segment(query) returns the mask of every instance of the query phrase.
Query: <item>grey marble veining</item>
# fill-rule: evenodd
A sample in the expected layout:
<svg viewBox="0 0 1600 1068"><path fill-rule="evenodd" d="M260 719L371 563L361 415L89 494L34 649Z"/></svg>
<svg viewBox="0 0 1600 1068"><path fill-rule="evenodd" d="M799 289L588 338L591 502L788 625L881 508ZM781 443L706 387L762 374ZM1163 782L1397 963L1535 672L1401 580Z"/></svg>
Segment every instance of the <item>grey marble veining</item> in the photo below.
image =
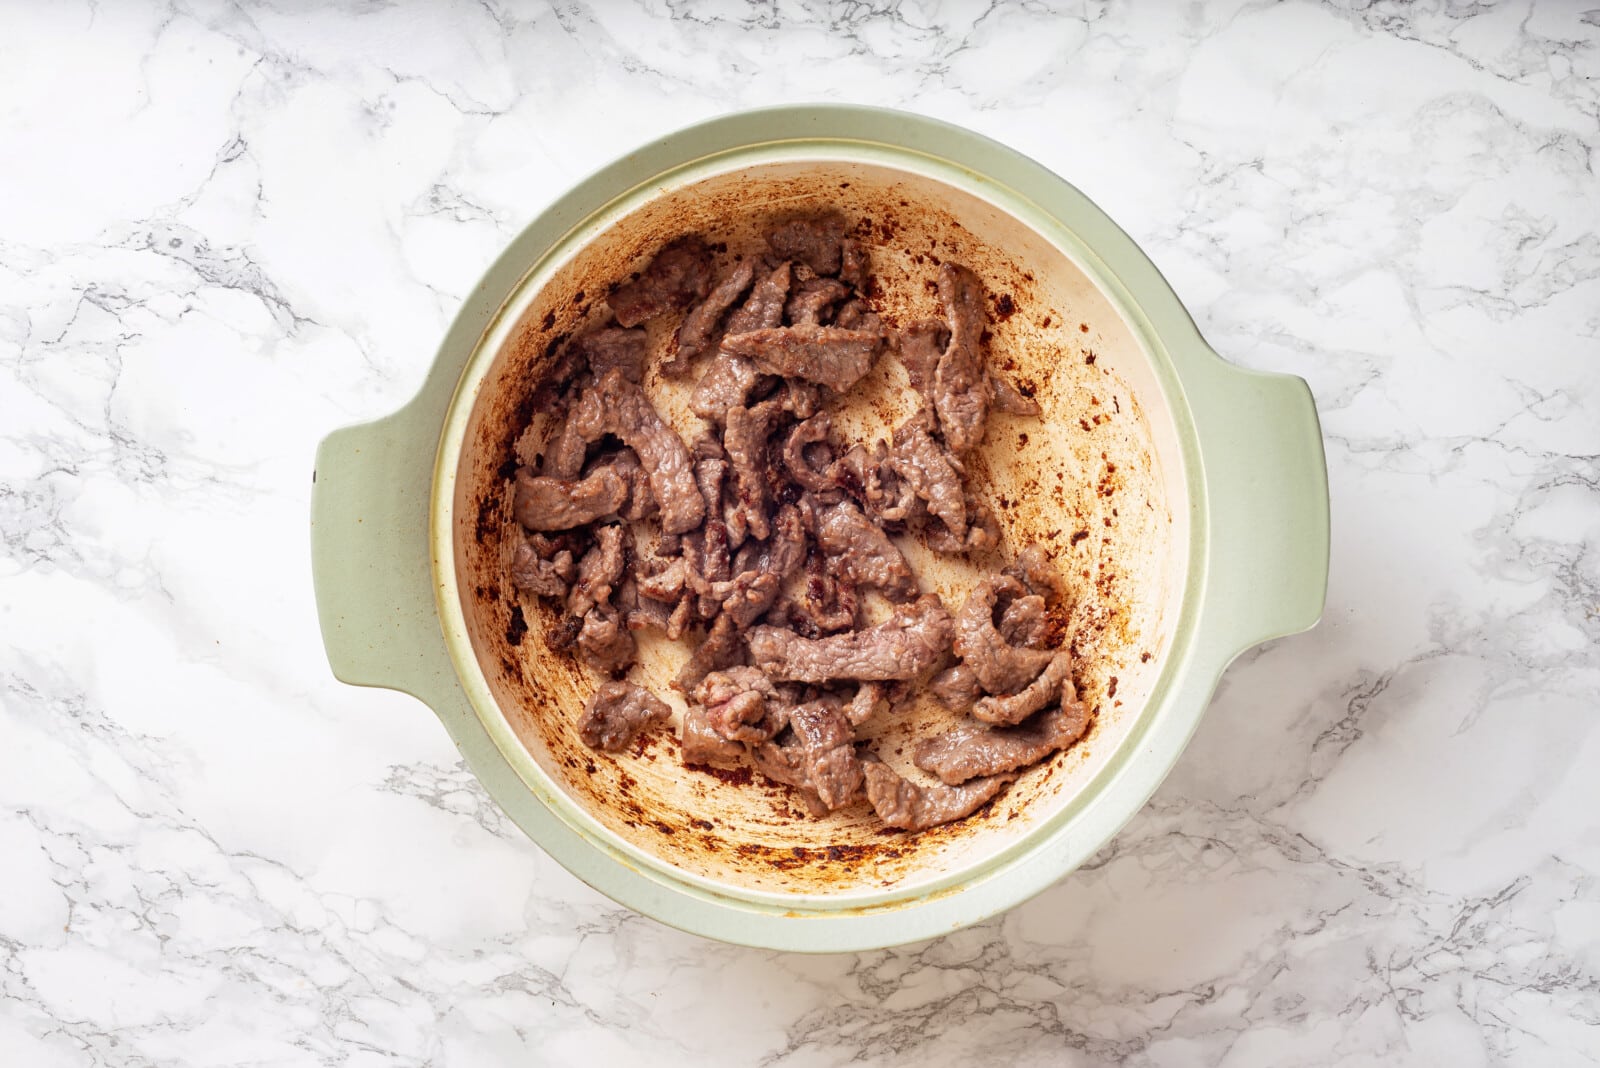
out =
<svg viewBox="0 0 1600 1068"><path fill-rule="evenodd" d="M106 0L89 6L8 3L0 13L0 884L0 1065L746 1064L1579 1065L1600 1059L1600 9L1576 1L1430 5L682 2L149 5ZM543 856L486 800L429 714L406 697L340 687L328 676L315 627L306 548L307 473L317 439L336 425L389 412L413 392L456 305L506 239L583 173L668 129L731 109L802 98L899 105L968 125L1034 155L1095 198L1156 259L1217 349L1244 365L1293 371L1312 382L1324 420L1334 501L1334 568L1325 623L1236 662L1187 754L1148 808L1085 868L1005 917L932 943L853 956L793 957L708 944L612 906Z"/></svg>

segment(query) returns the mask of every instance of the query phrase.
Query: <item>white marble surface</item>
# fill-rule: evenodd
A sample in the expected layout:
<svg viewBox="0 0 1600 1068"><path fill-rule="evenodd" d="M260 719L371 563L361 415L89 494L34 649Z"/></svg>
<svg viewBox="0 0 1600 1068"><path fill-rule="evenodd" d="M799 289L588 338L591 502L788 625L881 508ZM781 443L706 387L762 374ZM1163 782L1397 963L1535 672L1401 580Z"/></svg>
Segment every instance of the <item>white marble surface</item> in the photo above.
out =
<svg viewBox="0 0 1600 1068"><path fill-rule="evenodd" d="M1600 1057L1600 12L1591 0L1413 9L1382 4L1094 4L1057 16L1043 4L633 2L200 5L8 2L0 16L0 1065L562 1064L1575 1065ZM307 566L307 501L314 444L333 426L386 413L412 394L457 303L504 241L577 177L669 128L738 107L817 97L898 105L969 125L1034 155L1084 189L1151 252L1218 349L1244 364L1299 373L1313 383L1325 421L1336 521L1326 622L1236 663L1186 757L1146 811L1089 866L1006 917L937 942L856 956L795 957L708 944L612 906L543 856L491 807L427 712L408 698L336 685L321 656Z"/></svg>

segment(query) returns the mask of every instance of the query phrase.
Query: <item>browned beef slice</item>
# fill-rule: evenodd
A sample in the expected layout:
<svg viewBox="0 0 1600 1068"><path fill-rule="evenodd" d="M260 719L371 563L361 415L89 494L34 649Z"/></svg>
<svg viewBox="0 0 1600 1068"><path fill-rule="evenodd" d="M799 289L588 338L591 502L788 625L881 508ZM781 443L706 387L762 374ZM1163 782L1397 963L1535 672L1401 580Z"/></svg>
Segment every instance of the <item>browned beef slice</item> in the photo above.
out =
<svg viewBox="0 0 1600 1068"><path fill-rule="evenodd" d="M814 493L825 494L836 492L838 484L828 469L833 462L832 449L829 440L831 421L827 412L820 412L795 425L785 438L782 453L784 464L791 478L803 488Z"/></svg>
<svg viewBox="0 0 1600 1068"><path fill-rule="evenodd" d="M666 723L670 717L670 710L666 704L649 692L635 685L619 681L609 681L601 684L587 702L579 725L580 737L589 747L610 752L619 752L626 748L640 732Z"/></svg>
<svg viewBox="0 0 1600 1068"><path fill-rule="evenodd" d="M960 474L941 444L928 433L923 419L913 418L895 429L893 446L888 457L888 466L911 487L916 496L926 503L927 511L959 541L965 538L968 524L965 493Z"/></svg>
<svg viewBox="0 0 1600 1068"><path fill-rule="evenodd" d="M951 554L989 551L1000 544L1000 530L997 518L982 501L967 489L963 495L967 526L965 536L958 538L943 524L931 521L922 525L922 533L928 546L938 552Z"/></svg>
<svg viewBox="0 0 1600 1068"><path fill-rule="evenodd" d="M973 671L983 689L992 694L1012 694L1024 688L1037 677L1054 656L1051 652L1012 647L1005 642L994 625L993 616L996 600L1003 593L1014 597L1023 594L1023 587L1017 580L1003 575L991 575L978 582L955 617L954 649L956 653Z"/></svg>
<svg viewBox="0 0 1600 1068"><path fill-rule="evenodd" d="M711 726L706 717L706 708L691 704L683 718L681 735L682 757L685 763L719 766L732 766L745 762L747 749L741 743L723 738Z"/></svg>
<svg viewBox="0 0 1600 1068"><path fill-rule="evenodd" d="M569 416L567 430L591 442L610 432L635 451L648 475L653 497L660 506L662 529L669 534L680 534L700 525L704 515L704 503L697 486L689 452L675 432L666 424L639 386L626 380L619 371L613 369L585 392Z"/></svg>
<svg viewBox="0 0 1600 1068"><path fill-rule="evenodd" d="M873 627L820 639L807 639L789 630L767 626L751 628L747 642L753 662L775 678L817 683L838 679L880 680L912 678L933 665L950 650L951 620L936 595L925 595L911 604L897 606L890 618Z"/></svg>
<svg viewBox="0 0 1600 1068"><path fill-rule="evenodd" d="M992 405L994 410L1021 416L1038 416L1042 412L1037 401L1019 391L1017 387L1001 375L990 369L990 381Z"/></svg>
<svg viewBox="0 0 1600 1068"><path fill-rule="evenodd" d="M1037 649L1044 648L1047 642L1049 629L1044 598L1037 595L1029 595L1016 598L1003 608L998 629L1007 644Z"/></svg>
<svg viewBox="0 0 1600 1068"><path fill-rule="evenodd" d="M602 462L593 465L588 473L592 474L603 468L609 469L624 479L628 487L627 501L618 509L617 514L627 521L639 521L654 513L658 507L649 486L649 478L633 449L624 447L604 458Z"/></svg>
<svg viewBox="0 0 1600 1068"><path fill-rule="evenodd" d="M820 215L790 219L772 229L766 236L767 243L774 253L784 258L804 263L819 275L832 275L838 273L841 263L841 243L846 227L845 219L837 213L830 212Z"/></svg>
<svg viewBox="0 0 1600 1068"><path fill-rule="evenodd" d="M599 328L577 336L569 345L582 356L596 379L602 378L610 370L617 369L630 381L636 384L642 382L644 365L648 354L647 333L642 329Z"/></svg>
<svg viewBox="0 0 1600 1068"><path fill-rule="evenodd" d="M1019 552L1013 562L1003 569L1004 573L1020 581L1031 594L1041 596L1047 604L1053 604L1061 595L1060 575L1043 548L1036 544L1027 546Z"/></svg>
<svg viewBox="0 0 1600 1068"><path fill-rule="evenodd" d="M881 318L863 300L856 298L845 302L835 312L833 325L840 328L878 333L885 332Z"/></svg>
<svg viewBox="0 0 1600 1068"><path fill-rule="evenodd" d="M975 674L969 666L958 663L935 674L930 683L930 690L935 698L944 706L953 711L963 712L970 708L983 692Z"/></svg>
<svg viewBox="0 0 1600 1068"><path fill-rule="evenodd" d="M1082 736L1088 725L1088 712L1079 702L1069 700L1042 713L1030 722L1019 726L991 729L968 724L958 726L937 737L924 740L915 749L915 765L951 786L972 779L1021 769L1035 764L1053 752L1070 746Z"/></svg>
<svg viewBox="0 0 1600 1068"><path fill-rule="evenodd" d="M859 599L855 588L842 582L829 569L826 557L819 550L808 554L806 562L806 579L804 597L785 604L784 625L804 637L813 638L855 628L859 609Z"/></svg>
<svg viewBox="0 0 1600 1068"><path fill-rule="evenodd" d="M867 284L870 267L868 252L862 243L852 238L845 238L841 243L841 265L838 278L847 285L859 291L865 291Z"/></svg>
<svg viewBox="0 0 1600 1068"><path fill-rule="evenodd" d="M1015 776L1007 774L972 780L960 786L933 785L927 786L910 783L880 761L863 759L861 763L868 798L879 817L889 826L910 831L920 831L967 816L994 797Z"/></svg>
<svg viewBox="0 0 1600 1068"><path fill-rule="evenodd" d="M841 499L834 503L816 507L816 537L819 546L845 581L858 586L875 587L891 600L902 601L915 597L918 592L916 580L905 557L879 526L871 522L850 499Z"/></svg>
<svg viewBox="0 0 1600 1068"><path fill-rule="evenodd" d="M747 302L732 314L727 324L726 334L732 335L755 330L780 326L792 282L792 263L782 262L764 275L755 285Z"/></svg>
<svg viewBox="0 0 1600 1068"><path fill-rule="evenodd" d="M869 448L857 442L830 469L830 474L861 506L864 512L880 523L902 523L916 514L922 505L910 482L900 477L889 462L888 445L880 439Z"/></svg>
<svg viewBox="0 0 1600 1068"><path fill-rule="evenodd" d="M573 480L578 478L582 472L591 439L584 436L585 420L574 415L581 406L581 401L569 411L559 431L555 433L549 447L543 457L542 476L563 480Z"/></svg>
<svg viewBox="0 0 1600 1068"><path fill-rule="evenodd" d="M761 370L777 375L798 377L841 391L847 390L869 371L882 342L882 335L874 332L845 330L837 327L800 325L756 330L725 336L722 350L747 358Z"/></svg>
<svg viewBox="0 0 1600 1068"><path fill-rule="evenodd" d="M798 569L805 556L805 531L797 507L791 504L784 504L775 518L773 536L765 543L749 542L735 561L735 576L731 581L712 584L711 596L719 601L723 615L729 617L740 631L745 630L774 604L784 578Z"/></svg>
<svg viewBox="0 0 1600 1068"><path fill-rule="evenodd" d="M623 327L632 327L669 311L682 310L706 295L711 279L711 250L695 235L673 240L661 250L636 280L622 285L612 291L609 302L617 320Z"/></svg>
<svg viewBox="0 0 1600 1068"><path fill-rule="evenodd" d="M744 514L745 526L755 538L764 539L769 536L770 528L767 517L767 451L768 439L775 421L783 415L782 404L776 400L767 400L748 408L736 408L728 411L724 442L739 504Z"/></svg>
<svg viewBox="0 0 1600 1068"><path fill-rule="evenodd" d="M845 706L845 714L852 727L860 726L879 712L889 707L888 688L884 682L862 682L849 704Z"/></svg>
<svg viewBox="0 0 1600 1068"><path fill-rule="evenodd" d="M635 650L634 639L617 609L607 606L596 606L585 615L577 639L578 646L588 662L598 670L615 675L627 669L633 661Z"/></svg>
<svg viewBox="0 0 1600 1068"><path fill-rule="evenodd" d="M933 402L933 390L938 362L948 344L949 332L943 323L936 320L921 320L902 330L898 339L898 356L907 373L910 384L931 408Z"/></svg>
<svg viewBox="0 0 1600 1068"><path fill-rule="evenodd" d="M581 480L565 480L534 476L525 468L518 468L515 478L513 511L519 523L530 530L541 531L564 530L583 525L618 511L628 499L629 487L625 478L609 467L600 467Z"/></svg>
<svg viewBox="0 0 1600 1068"><path fill-rule="evenodd" d="M1072 700L1070 673L1072 663L1069 651L1061 650L1056 652L1044 669L1032 682L1018 692L1003 696L987 696L976 702L971 711L973 717L982 722L1001 726L1019 723L1065 693L1065 700Z"/></svg>
<svg viewBox="0 0 1600 1068"><path fill-rule="evenodd" d="M990 389L981 338L987 323L986 296L982 282L966 268L948 262L942 265L938 280L938 291L950 328L950 340L936 367L933 394L940 429L945 441L957 456L963 455L981 441L985 431L990 399Z"/></svg>
<svg viewBox="0 0 1600 1068"><path fill-rule="evenodd" d="M689 362L704 353L714 351L721 336L721 324L728 311L753 284L756 267L754 261L746 260L736 265L711 291L705 300L696 306L686 315L677 332L677 351L672 357L662 362L663 372L670 374L678 374L685 370Z"/></svg>
<svg viewBox="0 0 1600 1068"><path fill-rule="evenodd" d="M626 529L619 525L609 525L596 530L596 543L581 559L576 580L568 597L568 611L572 615L581 617L597 605L609 605L615 588L621 581L627 561Z"/></svg>
<svg viewBox="0 0 1600 1068"><path fill-rule="evenodd" d="M855 753L851 725L837 703L830 700L818 700L797 706L789 711L790 737L781 744L770 742L758 746L753 752L757 768L769 777L799 788L820 803L813 807L825 813L847 805L860 797L863 782L861 764Z"/></svg>
<svg viewBox="0 0 1600 1068"><path fill-rule="evenodd" d="M711 671L727 668L738 661L742 645L740 631L731 615L722 614L714 620L706 638L694 651L673 682L674 687L683 692L689 692Z"/></svg>
<svg viewBox="0 0 1600 1068"><path fill-rule="evenodd" d="M764 673L755 668L736 666L712 672L692 691L692 700L704 708L706 723L723 738L752 744L768 741L788 724L790 702Z"/></svg>
<svg viewBox="0 0 1600 1068"><path fill-rule="evenodd" d="M797 286L786 304L786 317L791 324L821 325L826 313L837 303L848 295L849 287L837 279L819 277L811 279Z"/></svg>
<svg viewBox="0 0 1600 1068"><path fill-rule="evenodd" d="M525 540L516 546L510 571L513 587L545 597L566 598L569 586L577 573L577 565L571 550L566 548L555 549L546 557L542 557L529 541Z"/></svg>
<svg viewBox="0 0 1600 1068"><path fill-rule="evenodd" d="M719 348L694 388L690 403L691 408L699 417L721 424L730 410L744 406L762 375L752 360L728 351L724 346ZM784 261L757 281L746 303L729 317L723 338L736 334L780 325L791 282L791 264Z"/></svg>

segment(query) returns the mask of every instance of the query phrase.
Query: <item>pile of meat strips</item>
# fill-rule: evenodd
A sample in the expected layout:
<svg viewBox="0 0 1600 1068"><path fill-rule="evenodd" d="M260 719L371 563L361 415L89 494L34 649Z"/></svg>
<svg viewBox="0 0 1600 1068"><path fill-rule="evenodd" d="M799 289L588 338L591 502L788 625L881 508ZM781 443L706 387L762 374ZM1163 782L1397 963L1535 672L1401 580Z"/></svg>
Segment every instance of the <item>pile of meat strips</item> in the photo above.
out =
<svg viewBox="0 0 1600 1068"><path fill-rule="evenodd" d="M614 322L572 339L549 379L558 411L535 464L514 474L514 515L526 532L511 566L514 586L565 606L549 644L572 648L608 677L584 708L580 736L592 747L615 752L670 718L665 702L621 678L635 659L635 631L651 627L694 648L674 684L689 700L680 738L686 763L748 766L799 791L817 815L866 800L889 826L917 831L969 815L1022 771L1083 735L1089 715L1076 698L1069 656L1048 611L1060 593L1042 552L1030 547L979 583L953 617L936 594L925 593L890 533L909 533L939 553L964 554L998 548L999 524L966 483L963 459L982 441L991 409L1037 416L1038 406L992 372L984 355L987 293L971 270L946 262L936 280L944 318L890 332L867 304L868 258L837 213L789 220L766 234L770 255L744 258L714 279L712 249L697 236L666 245L643 272L610 294ZM828 412L888 351L900 359L921 402L916 415L871 444L837 441ZM854 737L869 717L892 714L920 683L965 720L914 749L915 764L940 782L916 783L900 776ZM683 377L700 369L690 404L707 428L689 445L666 423L641 388L647 355L646 320L682 315L663 375ZM875 596L890 610L876 625L864 621Z"/></svg>

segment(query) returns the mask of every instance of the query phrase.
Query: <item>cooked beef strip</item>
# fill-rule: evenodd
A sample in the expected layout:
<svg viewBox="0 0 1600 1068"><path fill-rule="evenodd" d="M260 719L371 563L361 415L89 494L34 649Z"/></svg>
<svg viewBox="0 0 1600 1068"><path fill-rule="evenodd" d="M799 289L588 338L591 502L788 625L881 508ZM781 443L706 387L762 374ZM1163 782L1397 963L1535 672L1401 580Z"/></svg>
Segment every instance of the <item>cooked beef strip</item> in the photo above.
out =
<svg viewBox="0 0 1600 1068"><path fill-rule="evenodd" d="M859 598L855 588L841 581L829 568L827 558L818 550L809 554L806 561L806 580L804 598L789 605L790 627L803 637L814 638L855 628L859 611Z"/></svg>
<svg viewBox="0 0 1600 1068"><path fill-rule="evenodd" d="M883 323L877 313L872 311L866 302L858 297L845 302L836 310L832 325L844 329L876 333L885 333Z"/></svg>
<svg viewBox="0 0 1600 1068"><path fill-rule="evenodd" d="M577 639L578 646L588 662L598 670L614 675L624 672L633 662L635 651L635 641L617 609L607 606L596 606L585 615Z"/></svg>
<svg viewBox="0 0 1600 1068"><path fill-rule="evenodd" d="M972 669L984 690L991 694L1015 694L1035 679L1056 654L1052 652L1012 647L1006 643L994 625L993 616L996 600L1002 593L1015 597L1025 592L1022 584L1008 575L988 575L976 585L955 617L954 648L957 656Z"/></svg>
<svg viewBox="0 0 1600 1068"><path fill-rule="evenodd" d="M1021 725L992 729L964 723L937 737L924 740L915 749L914 761L917 767L936 776L945 784L954 785L976 778L1017 770L1033 765L1052 753L1075 743L1088 728L1088 710L1077 701L1069 699Z"/></svg>
<svg viewBox="0 0 1600 1068"><path fill-rule="evenodd" d="M669 534L681 534L699 525L704 517L704 502L696 485L689 452L675 432L664 421L639 386L627 381L615 368L585 391L569 416L567 431L592 442L609 432L633 449L648 474L653 496L661 509L662 529Z"/></svg>
<svg viewBox="0 0 1600 1068"><path fill-rule="evenodd" d="M642 383L644 367L648 354L648 337L645 330L608 327L588 331L575 337L570 344L571 348L583 357L595 378L600 379L613 368L618 369L631 383Z"/></svg>
<svg viewBox="0 0 1600 1068"><path fill-rule="evenodd" d="M763 375L752 361L728 351L720 342L718 349L697 383L691 397L690 408L700 417L718 424L723 423L729 410L744 406ZM780 325L791 282L791 264L783 262L760 278L755 284L747 301L729 317L723 335L723 340L732 335Z"/></svg>
<svg viewBox="0 0 1600 1068"><path fill-rule="evenodd" d="M949 329L939 320L920 320L899 333L897 355L906 372L912 389L920 395L929 409L933 407L933 390L938 362L949 342Z"/></svg>
<svg viewBox="0 0 1600 1068"><path fill-rule="evenodd" d="M846 222L840 214L831 211L818 215L791 219L776 226L766 234L767 244L777 256L803 263L820 276L838 274L841 264L841 242L846 229Z"/></svg>
<svg viewBox="0 0 1600 1068"><path fill-rule="evenodd" d="M759 329L778 327L782 324L782 317L793 280L793 265L785 260L763 275L755 285L747 302L730 316L725 333L732 335Z"/></svg>
<svg viewBox="0 0 1600 1068"><path fill-rule="evenodd" d="M692 360L707 352L714 352L720 339L722 321L730 309L753 284L756 268L755 261L746 260L737 264L711 291L706 299L689 311L677 330L677 351L661 363L662 372L669 375L683 374Z"/></svg>
<svg viewBox="0 0 1600 1068"><path fill-rule="evenodd" d="M911 831L920 831L970 815L997 794L1015 775L1007 774L972 780L960 786L931 785L927 786L910 783L877 759L862 759L861 764L867 796L878 816L891 827Z"/></svg>
<svg viewBox="0 0 1600 1068"><path fill-rule="evenodd" d="M657 511L658 507L649 486L649 479L633 449L624 447L604 457L599 463L591 463L586 476L604 467L623 477L628 487L628 499L616 512L622 519L632 522L642 520Z"/></svg>
<svg viewBox="0 0 1600 1068"><path fill-rule="evenodd" d="M841 265L838 276L841 281L855 290L864 292L867 287L870 265L867 249L862 243L853 238L845 238L841 243Z"/></svg>
<svg viewBox="0 0 1600 1068"><path fill-rule="evenodd" d="M767 443L774 424L783 414L781 400L767 400L748 408L735 408L728 411L724 441L739 503L744 513L744 525L755 538L766 539L770 532L767 515Z"/></svg>
<svg viewBox="0 0 1600 1068"><path fill-rule="evenodd" d="M740 631L731 615L721 613L713 622L705 640L695 648L689 659L674 679L673 686L682 692L689 692L711 671L727 668L738 661L742 647Z"/></svg>
<svg viewBox="0 0 1600 1068"><path fill-rule="evenodd" d="M726 767L745 763L747 753L745 745L724 738L715 731L707 720L707 710L702 706L691 704L683 718L680 740L682 748L682 759L687 764L699 764Z"/></svg>
<svg viewBox="0 0 1600 1068"><path fill-rule="evenodd" d="M832 449L829 440L831 421L827 412L820 412L793 426L785 439L782 451L784 465L793 481L812 493L827 495L837 493L838 484L828 469L833 462ZM822 467L813 466L812 456L817 457Z"/></svg>
<svg viewBox="0 0 1600 1068"><path fill-rule="evenodd" d="M847 490L869 516L882 523L901 523L915 516L922 504L909 481L900 477L889 463L888 445L880 439L869 448L857 443L851 446L830 469L829 474Z"/></svg>
<svg viewBox="0 0 1600 1068"><path fill-rule="evenodd" d="M571 550L562 547L543 559L529 540L522 540L515 549L510 570L513 587L545 597L566 598L569 586L577 574L577 565Z"/></svg>
<svg viewBox="0 0 1600 1068"><path fill-rule="evenodd" d="M983 552L996 548L1000 542L1000 531L997 519L992 511L978 498L968 490L963 495L967 524L966 536L958 539L949 529L938 523L930 522L923 524L920 530L928 547L942 553L956 554L972 552Z"/></svg>
<svg viewBox="0 0 1600 1068"><path fill-rule="evenodd" d="M946 261L940 268L937 287L950 328L950 340L936 367L933 392L940 430L945 441L957 456L961 456L979 443L984 436L990 400L990 389L981 338L987 323L986 295L982 282L967 268Z"/></svg>
<svg viewBox="0 0 1600 1068"><path fill-rule="evenodd" d="M1028 545L1018 552L1012 562L1004 567L1003 573L1020 581L1030 593L1042 597L1047 605L1055 603L1061 595L1060 575L1044 550L1039 545Z"/></svg>
<svg viewBox="0 0 1600 1068"><path fill-rule="evenodd" d="M883 340L880 333L803 324L798 326L769 328L728 335L723 339L722 351L745 357L763 371L778 375L799 377L841 391L847 390L868 372Z"/></svg>
<svg viewBox="0 0 1600 1068"><path fill-rule="evenodd" d="M1065 700L1072 700L1070 672L1072 661L1070 653L1064 649L1056 652L1050 661L1032 682L1016 693L1003 696L987 696L978 700L971 710L973 718L985 723L1004 726L1019 723L1065 693Z"/></svg>
<svg viewBox="0 0 1600 1068"><path fill-rule="evenodd" d="M746 639L753 662L775 678L822 684L833 679L881 680L911 678L921 673L949 652L951 638L951 620L936 595L929 594L910 604L897 606L889 618L876 626L820 639L806 639L792 631L769 626L753 627Z"/></svg>
<svg viewBox="0 0 1600 1068"><path fill-rule="evenodd" d="M918 587L909 563L881 527L871 522L851 500L844 498L834 503L815 507L815 532L818 544L844 580L854 585L876 587L891 601L906 601L918 596Z"/></svg>
<svg viewBox="0 0 1600 1068"><path fill-rule="evenodd" d="M1041 414L1041 409L1037 401L1019 391L1015 385L990 368L990 382L992 410L1020 416L1037 416Z"/></svg>
<svg viewBox="0 0 1600 1068"><path fill-rule="evenodd" d="M619 286L610 293L609 302L618 323L625 327L632 327L667 312L686 308L706 295L711 282L711 251L699 237L690 236L673 240L659 252L636 280Z"/></svg>
<svg viewBox="0 0 1600 1068"><path fill-rule="evenodd" d="M706 723L722 737L754 745L769 740L787 725L792 701L779 691L770 678L756 668L737 666L721 671L710 672L692 691L691 700L704 708Z"/></svg>
<svg viewBox="0 0 1600 1068"><path fill-rule="evenodd" d="M1048 638L1048 622L1044 597L1029 594L1013 600L1002 609L998 630L1007 644L1035 649L1045 648Z"/></svg>
<svg viewBox="0 0 1600 1068"><path fill-rule="evenodd" d="M765 543L750 543L744 548L755 550L747 556L743 549L738 557L735 577L727 583L713 583L711 595L720 601L723 614L731 616L737 629L743 631L770 608L777 598L783 579L798 569L805 557L805 530L796 505L784 504L774 521L773 536Z"/></svg>
<svg viewBox="0 0 1600 1068"><path fill-rule="evenodd" d="M845 707L845 714L852 727L860 726L879 712L888 708L890 704L887 685L881 682L868 681L860 684L853 698Z"/></svg>
<svg viewBox="0 0 1600 1068"><path fill-rule="evenodd" d="M517 520L527 529L537 531L559 531L581 526L618 511L629 498L629 485L625 478L611 467L600 467L581 480L573 481L534 476L525 468L519 468L515 474L513 508Z"/></svg>
<svg viewBox="0 0 1600 1068"><path fill-rule="evenodd" d="M930 683L930 690L938 702L952 711L966 712L983 693L975 672L966 664L958 663L935 674Z"/></svg>
<svg viewBox="0 0 1600 1068"><path fill-rule="evenodd" d="M609 681L601 684L587 702L579 726L580 738L589 747L615 753L624 750L640 732L666 723L670 717L670 708L657 697L636 685L619 681Z"/></svg>
<svg viewBox="0 0 1600 1068"><path fill-rule="evenodd" d="M893 445L888 455L887 465L909 484L916 496L926 503L927 510L959 541L965 537L968 524L965 493L960 473L941 444L928 433L924 419L912 418L895 429Z"/></svg>
<svg viewBox="0 0 1600 1068"><path fill-rule="evenodd" d="M792 325L821 325L827 312L837 303L845 298L850 292L849 286L838 280L830 278L814 278L796 287L786 303L786 318Z"/></svg>
<svg viewBox="0 0 1600 1068"><path fill-rule="evenodd" d="M855 752L851 724L836 701L816 700L794 707L789 713L790 738L784 743L767 742L756 747L752 753L757 768L770 778L795 786L816 799L822 812L832 811L850 804L860 796L863 784L861 763Z"/></svg>
<svg viewBox="0 0 1600 1068"><path fill-rule="evenodd" d="M614 524L599 528L596 532L596 544L586 552L579 563L577 578L568 597L567 607L569 614L582 617L597 605L609 605L615 588L621 581L627 561L626 528Z"/></svg>

